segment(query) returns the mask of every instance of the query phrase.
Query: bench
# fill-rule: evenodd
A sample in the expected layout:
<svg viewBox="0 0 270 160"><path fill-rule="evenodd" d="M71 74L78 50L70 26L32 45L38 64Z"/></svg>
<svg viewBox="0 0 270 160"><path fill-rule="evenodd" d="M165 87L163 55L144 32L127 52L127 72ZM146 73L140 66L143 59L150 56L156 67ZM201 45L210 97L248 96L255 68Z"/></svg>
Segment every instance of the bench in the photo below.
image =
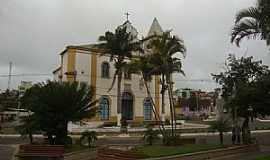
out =
<svg viewBox="0 0 270 160"><path fill-rule="evenodd" d="M143 157L143 156L138 154L131 151L124 151L116 149L100 148L99 148L97 152L97 156L96 160L133 160L142 159Z"/></svg>
<svg viewBox="0 0 270 160"><path fill-rule="evenodd" d="M64 150L64 146L62 145L32 145L26 144L28 145L20 145L19 147L19 151L17 155L15 155L21 159L33 159L33 160L38 158L50 160L62 160L63 158Z"/></svg>

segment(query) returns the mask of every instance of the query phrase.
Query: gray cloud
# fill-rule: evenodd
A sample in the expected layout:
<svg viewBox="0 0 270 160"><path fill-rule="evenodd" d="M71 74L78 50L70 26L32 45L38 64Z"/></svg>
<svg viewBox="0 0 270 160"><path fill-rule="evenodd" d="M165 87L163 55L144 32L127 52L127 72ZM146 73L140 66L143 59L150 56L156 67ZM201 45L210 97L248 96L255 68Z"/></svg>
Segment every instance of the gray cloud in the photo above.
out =
<svg viewBox="0 0 270 160"><path fill-rule="evenodd" d="M220 64L224 62L226 56L230 53L234 53L241 57L248 49L248 56L255 56L256 59L263 59L265 64L270 64L269 52L263 41L244 41L240 48L231 45L229 41L229 35L236 12L240 9L254 5L255 0L174 0L167 1L163 0L139 0L135 1L121 0L82 0L78 1L70 0L30 0L26 1L16 0L0 1L0 74L7 74L9 61L13 62L15 66L14 73L43 73L50 74L52 70L56 68L59 63L59 58L58 54L69 44L82 44L95 42L98 36L104 34L105 31L112 30L119 25L125 20L124 12L128 11L131 13L130 20L142 35L146 35L154 17L157 17L163 29L173 29L173 33L178 35L184 39L188 50L186 59L183 60L186 77L177 75L175 80L184 79L211 79L210 73L221 71ZM214 83L206 82L195 82L177 81L177 87L187 87L209 89L218 86ZM44 77L13 77L12 84L15 88L19 81L24 80L42 81L52 76L46 76ZM7 78L0 78L0 88L3 89L7 87Z"/></svg>

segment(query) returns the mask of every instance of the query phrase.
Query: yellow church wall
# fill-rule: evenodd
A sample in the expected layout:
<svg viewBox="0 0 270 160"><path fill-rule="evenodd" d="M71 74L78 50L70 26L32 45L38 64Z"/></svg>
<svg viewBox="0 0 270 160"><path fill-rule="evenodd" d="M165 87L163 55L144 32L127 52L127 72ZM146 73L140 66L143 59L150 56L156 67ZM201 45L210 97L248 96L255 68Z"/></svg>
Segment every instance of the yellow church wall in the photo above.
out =
<svg viewBox="0 0 270 160"><path fill-rule="evenodd" d="M135 116L134 122L143 122L144 121L144 117L142 116Z"/></svg>
<svg viewBox="0 0 270 160"><path fill-rule="evenodd" d="M158 114L159 116L160 114L160 77L159 76L155 76L155 101L156 111Z"/></svg>
<svg viewBox="0 0 270 160"><path fill-rule="evenodd" d="M91 69L90 80L90 85L94 88L95 92L96 93L97 73L97 57L96 53L92 53L91 56L91 66L90 71ZM96 97L95 95L94 100Z"/></svg>
<svg viewBox="0 0 270 160"><path fill-rule="evenodd" d="M75 71L75 64L76 58L75 60L76 56L76 50L74 49L68 49L67 54L68 54L67 67L67 72L70 73ZM72 82L76 79L75 78L74 76L76 75L65 75L67 76L67 80L68 82Z"/></svg>

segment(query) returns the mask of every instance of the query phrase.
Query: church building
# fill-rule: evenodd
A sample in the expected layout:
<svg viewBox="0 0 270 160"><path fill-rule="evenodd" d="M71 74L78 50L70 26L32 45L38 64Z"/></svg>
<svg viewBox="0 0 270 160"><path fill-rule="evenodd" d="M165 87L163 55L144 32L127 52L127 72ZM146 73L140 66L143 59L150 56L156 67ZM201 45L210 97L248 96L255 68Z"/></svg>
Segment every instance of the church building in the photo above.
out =
<svg viewBox="0 0 270 160"><path fill-rule="evenodd" d="M63 81L85 83L94 87L95 89L95 99L99 100L99 113L93 118L88 121L111 122L115 122L119 125L121 118L124 117L129 122L141 123L154 120L154 116L151 109L151 102L147 96L146 89L144 86L141 75L124 73L121 88L122 93L121 96L122 101L121 108L121 114L117 113L117 79L113 87L109 93L108 91L112 84L114 72L115 72L114 63L110 61L110 54L104 54L100 55L103 51L95 47L95 44L87 44L85 45L69 45L60 53L61 61L60 67L53 71L54 79L58 81ZM157 112L163 120L170 119L169 100L166 100L164 109L161 108L160 81L160 76L153 76L152 80L149 84L150 90L155 103ZM155 18L152 23L147 35L145 37L155 34L161 35L163 31L157 19ZM124 24L123 24L118 27L126 27L127 31L138 38L138 32L128 19Z"/></svg>

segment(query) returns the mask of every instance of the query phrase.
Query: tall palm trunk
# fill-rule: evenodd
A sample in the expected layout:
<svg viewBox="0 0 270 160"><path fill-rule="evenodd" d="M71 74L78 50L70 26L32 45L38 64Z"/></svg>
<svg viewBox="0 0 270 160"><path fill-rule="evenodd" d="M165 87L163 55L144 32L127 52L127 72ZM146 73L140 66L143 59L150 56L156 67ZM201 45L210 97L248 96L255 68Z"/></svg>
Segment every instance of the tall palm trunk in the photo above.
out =
<svg viewBox="0 0 270 160"><path fill-rule="evenodd" d="M122 116L121 112L122 114L121 102L122 104L121 87L122 75L122 71L119 71L118 75L117 86L117 113L120 119L118 119L118 125L122 125L120 123Z"/></svg>
<svg viewBox="0 0 270 160"><path fill-rule="evenodd" d="M162 100L162 114L166 113L165 112L165 92L166 88L165 83L165 76L166 75L162 74L162 88L161 92Z"/></svg>
<svg viewBox="0 0 270 160"><path fill-rule="evenodd" d="M166 76L166 80L168 87L168 93L170 105L170 109L171 121L171 126L172 136L176 135L174 133L174 116L173 103L171 91L171 86L170 82L171 84L170 78L170 74L167 74Z"/></svg>
<svg viewBox="0 0 270 160"><path fill-rule="evenodd" d="M172 76L170 73L169 87L171 98L170 96L173 108L174 123L174 126L175 128L174 128L176 132L176 113L175 106L173 99L173 85Z"/></svg>
<svg viewBox="0 0 270 160"><path fill-rule="evenodd" d="M154 114L156 120L159 121L159 125L158 123L159 129L163 137L167 136L166 135L166 133L164 125L161 120L159 115L156 111L156 106L153 100L151 93L149 89L149 87L147 83L147 82L143 76L143 78L144 84L146 88L148 96L150 99L152 106L152 110Z"/></svg>

